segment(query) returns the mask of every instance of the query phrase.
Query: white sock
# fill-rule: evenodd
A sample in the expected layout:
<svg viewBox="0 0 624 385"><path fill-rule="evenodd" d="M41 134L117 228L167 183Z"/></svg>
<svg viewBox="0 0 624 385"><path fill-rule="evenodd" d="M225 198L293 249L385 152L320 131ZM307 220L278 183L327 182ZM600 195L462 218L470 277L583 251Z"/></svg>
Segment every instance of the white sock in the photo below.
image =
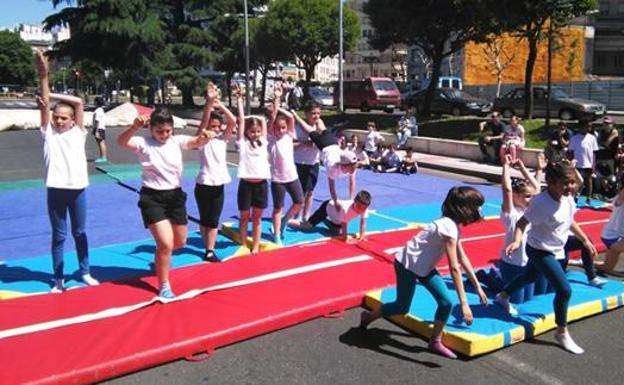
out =
<svg viewBox="0 0 624 385"><path fill-rule="evenodd" d="M99 281L98 281L91 276L91 275L87 273L88 274L84 274L82 277L83 282L90 286L95 286L99 285Z"/></svg>
<svg viewBox="0 0 624 385"><path fill-rule="evenodd" d="M574 354L583 354L585 350L575 343L575 342L569 334L570 333L556 333L555 338L560 345L566 350Z"/></svg>

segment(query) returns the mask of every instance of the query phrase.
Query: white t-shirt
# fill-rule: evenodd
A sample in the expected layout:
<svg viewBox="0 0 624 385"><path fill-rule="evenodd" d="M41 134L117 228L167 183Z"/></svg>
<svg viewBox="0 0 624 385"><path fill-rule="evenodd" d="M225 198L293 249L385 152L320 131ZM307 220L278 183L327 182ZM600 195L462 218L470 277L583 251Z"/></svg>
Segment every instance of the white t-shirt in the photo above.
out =
<svg viewBox="0 0 624 385"><path fill-rule="evenodd" d="M596 137L593 135L588 133L586 134L576 134L571 138L569 148L573 152L576 163L576 168L592 168L594 161L594 152L599 149Z"/></svg>
<svg viewBox="0 0 624 385"><path fill-rule="evenodd" d="M97 125L97 129L101 129L104 130L106 129L105 120L105 113L103 107L99 107L94 111L93 116L93 125L94 129Z"/></svg>
<svg viewBox="0 0 624 385"><path fill-rule="evenodd" d="M88 132L83 128L75 126L61 133L52 128L52 124L48 124L48 127L40 129L44 140L43 148L44 152L46 186L53 188L72 189L76 190L85 188L89 185L85 147L86 139Z"/></svg>
<svg viewBox="0 0 624 385"><path fill-rule="evenodd" d="M295 128L296 137L299 143L304 144L294 148L294 157L295 163L299 164L312 165L319 163L320 157L320 152L316 146L312 144L306 131L297 124Z"/></svg>
<svg viewBox="0 0 624 385"><path fill-rule="evenodd" d="M434 221L406 243L405 247L398 251L395 258L400 263L407 269L413 272L420 277L425 277L434 269L446 253L443 235L456 240L459 240L459 229L456 223L451 219L447 217L442 217Z"/></svg>
<svg viewBox="0 0 624 385"><path fill-rule="evenodd" d="M576 211L576 205L572 196L562 196L560 201L555 201L546 190L540 193L531 199L525 212L524 216L531 225L527 232L527 244L534 248L553 253L557 259L562 259L565 257L564 248L570 233L570 227L574 219L574 215Z"/></svg>
<svg viewBox="0 0 624 385"><path fill-rule="evenodd" d="M259 139L261 145L255 142L253 147L251 142L245 138L237 141L239 150L239 157L238 178L245 179L270 179L271 176L268 152L268 144L265 138Z"/></svg>
<svg viewBox="0 0 624 385"><path fill-rule="evenodd" d="M353 208L353 200L337 200L341 207L341 210L338 211L335 206L333 200L330 200L328 204L326 209L328 218L332 223L339 225L347 223L356 217L360 215ZM366 209L362 215L365 219L368 217L368 209Z"/></svg>
<svg viewBox="0 0 624 385"><path fill-rule="evenodd" d="M143 168L142 182L143 186L156 190L170 190L180 187L183 170L183 161L182 150L188 149L188 144L192 137L187 135L173 135L164 144L151 137L134 136L130 139L129 144L136 147L136 153L138 154L140 163Z"/></svg>
<svg viewBox="0 0 624 385"><path fill-rule="evenodd" d="M298 179L298 176L294 160L294 156L293 137L289 134L284 134L281 138L277 139L273 136L269 145L269 150L272 180L278 183L289 183Z"/></svg>
<svg viewBox="0 0 624 385"><path fill-rule="evenodd" d="M504 245L505 247L512 242L517 222L524 214L524 209L518 208L513 205L511 205L509 213L501 212L500 218L505 228L505 240ZM504 247L501 251L501 260L507 263L518 266L524 266L527 264L528 260L525 247L528 231L531 225L528 224L524 232L521 246L510 255L507 255Z"/></svg>
<svg viewBox="0 0 624 385"><path fill-rule="evenodd" d="M375 151L377 148L377 141L383 139L382 135L377 131L369 131L366 137L365 142L365 150L368 151Z"/></svg>
<svg viewBox="0 0 624 385"><path fill-rule="evenodd" d="M603 229L601 234L601 238L608 239L613 239L624 238L624 205L619 205L614 207L608 222Z"/></svg>
<svg viewBox="0 0 624 385"><path fill-rule="evenodd" d="M505 141L511 144L518 146L524 146L524 138L523 140L525 130L522 125L517 125L515 129L510 125L506 125L503 130L505 138L504 137Z"/></svg>
<svg viewBox="0 0 624 385"><path fill-rule="evenodd" d="M221 135L212 139L206 144L199 149L200 169L195 182L199 184L210 186L218 186L230 183L231 179L226 161L227 141L225 141Z"/></svg>

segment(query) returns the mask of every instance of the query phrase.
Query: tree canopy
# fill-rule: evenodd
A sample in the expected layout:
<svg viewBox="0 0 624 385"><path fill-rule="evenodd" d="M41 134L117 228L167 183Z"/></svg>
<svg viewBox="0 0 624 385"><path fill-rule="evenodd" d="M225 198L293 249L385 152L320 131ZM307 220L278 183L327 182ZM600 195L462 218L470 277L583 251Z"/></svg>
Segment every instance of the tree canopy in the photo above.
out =
<svg viewBox="0 0 624 385"><path fill-rule="evenodd" d="M267 32L277 40L273 43L288 56L299 61L300 67L306 71L306 87L312 78L316 66L324 57L336 55L339 50L339 2L332 0L276 0L271 3L267 17ZM345 50L354 49L360 34L359 18L349 7L344 7L343 19L344 41Z"/></svg>
<svg viewBox="0 0 624 385"><path fill-rule="evenodd" d="M19 34L7 31L0 31L0 83L5 84L31 85L35 83L36 77L34 57L33 53L29 45L20 38Z"/></svg>

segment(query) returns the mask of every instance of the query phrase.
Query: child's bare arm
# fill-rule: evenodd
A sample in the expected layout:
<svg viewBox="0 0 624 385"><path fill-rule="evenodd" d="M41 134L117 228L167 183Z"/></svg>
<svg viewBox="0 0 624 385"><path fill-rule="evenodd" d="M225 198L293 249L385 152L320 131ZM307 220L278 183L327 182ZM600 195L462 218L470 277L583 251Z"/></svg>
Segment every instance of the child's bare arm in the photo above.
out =
<svg viewBox="0 0 624 385"><path fill-rule="evenodd" d="M50 121L50 114L49 105L50 93L48 68L48 61L41 50L37 50L36 55L37 67L38 71L41 95L38 97L37 102L40 112L41 128L46 129Z"/></svg>
<svg viewBox="0 0 624 385"><path fill-rule="evenodd" d="M145 115L136 117L132 125L130 126L117 137L117 144L121 147L133 151L135 151L137 148L131 144L130 145L130 140L139 129L148 125L149 123L149 116Z"/></svg>
<svg viewBox="0 0 624 385"><path fill-rule="evenodd" d="M444 236L444 244L450 271L461 307L464 320L468 325L472 324L473 316L470 308L468 304L463 283L461 268L458 262L457 249L457 240L447 236Z"/></svg>

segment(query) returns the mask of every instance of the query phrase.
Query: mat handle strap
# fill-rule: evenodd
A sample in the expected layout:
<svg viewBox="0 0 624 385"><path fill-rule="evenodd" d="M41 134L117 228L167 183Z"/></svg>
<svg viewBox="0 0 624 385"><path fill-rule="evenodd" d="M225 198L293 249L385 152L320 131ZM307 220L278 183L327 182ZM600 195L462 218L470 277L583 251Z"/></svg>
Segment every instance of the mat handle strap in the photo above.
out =
<svg viewBox="0 0 624 385"><path fill-rule="evenodd" d="M325 318L334 319L340 319L344 318L345 310L343 309L339 309L335 310L332 310L322 316Z"/></svg>
<svg viewBox="0 0 624 385"><path fill-rule="evenodd" d="M206 360L212 357L215 353L214 349L209 349L207 350L202 352L198 352L187 356L185 358L186 361L193 362L201 362Z"/></svg>

